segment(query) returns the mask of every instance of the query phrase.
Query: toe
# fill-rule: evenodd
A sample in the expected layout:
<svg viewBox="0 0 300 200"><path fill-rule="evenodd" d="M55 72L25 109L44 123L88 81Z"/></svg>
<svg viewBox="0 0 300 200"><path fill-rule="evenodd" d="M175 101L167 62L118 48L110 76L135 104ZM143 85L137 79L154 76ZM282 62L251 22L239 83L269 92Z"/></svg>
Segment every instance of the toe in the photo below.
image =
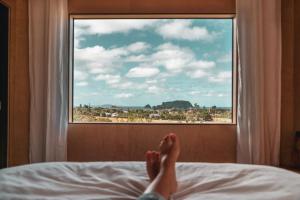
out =
<svg viewBox="0 0 300 200"><path fill-rule="evenodd" d="M179 141L176 135L177 134L171 133L170 136L170 138L172 142L173 147L178 148L179 146Z"/></svg>
<svg viewBox="0 0 300 200"><path fill-rule="evenodd" d="M159 152L155 152L155 154L153 160L153 171L155 175L155 176L159 173L160 167L160 153Z"/></svg>
<svg viewBox="0 0 300 200"><path fill-rule="evenodd" d="M156 160L156 151L152 151L151 154L152 162L155 162Z"/></svg>
<svg viewBox="0 0 300 200"><path fill-rule="evenodd" d="M152 152L153 151L147 151L146 156L146 162L149 167L152 167L153 163L154 156Z"/></svg>
<svg viewBox="0 0 300 200"><path fill-rule="evenodd" d="M174 157L177 161L177 159L180 153L180 146L178 138L175 134L172 134L170 137L172 141L171 153Z"/></svg>
<svg viewBox="0 0 300 200"><path fill-rule="evenodd" d="M174 141L176 140L176 134L172 133L170 133L169 136L173 142Z"/></svg>
<svg viewBox="0 0 300 200"><path fill-rule="evenodd" d="M151 182L155 177L155 175L153 171L154 157L153 151L147 151L146 154L146 167L148 175L150 179Z"/></svg>
<svg viewBox="0 0 300 200"><path fill-rule="evenodd" d="M155 152L154 158L154 162L159 162L160 153L159 152Z"/></svg>
<svg viewBox="0 0 300 200"><path fill-rule="evenodd" d="M151 151L147 151L145 154L146 160L147 162L150 161L151 157Z"/></svg>
<svg viewBox="0 0 300 200"><path fill-rule="evenodd" d="M160 146L160 151L162 154L166 154L168 152L169 148L169 139L168 138L170 137L165 138L167 139L161 141Z"/></svg>

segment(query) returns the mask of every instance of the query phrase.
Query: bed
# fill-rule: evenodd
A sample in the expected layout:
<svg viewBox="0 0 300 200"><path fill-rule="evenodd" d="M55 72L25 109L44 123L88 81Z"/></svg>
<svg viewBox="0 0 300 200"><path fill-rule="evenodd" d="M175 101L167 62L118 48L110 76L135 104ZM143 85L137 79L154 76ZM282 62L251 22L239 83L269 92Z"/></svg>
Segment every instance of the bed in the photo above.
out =
<svg viewBox="0 0 300 200"><path fill-rule="evenodd" d="M0 199L22 199L26 200L39 199L70 199L74 200L97 199L136 199L144 190L149 182L145 169L145 162L90 162L86 163L64 162L58 162L56 163L44 163L27 165L0 170ZM286 170L271 167L250 165L228 164L194 163L177 163L177 173L179 185L178 192L172 196L173 199L200 200L300 200L300 175Z"/></svg>

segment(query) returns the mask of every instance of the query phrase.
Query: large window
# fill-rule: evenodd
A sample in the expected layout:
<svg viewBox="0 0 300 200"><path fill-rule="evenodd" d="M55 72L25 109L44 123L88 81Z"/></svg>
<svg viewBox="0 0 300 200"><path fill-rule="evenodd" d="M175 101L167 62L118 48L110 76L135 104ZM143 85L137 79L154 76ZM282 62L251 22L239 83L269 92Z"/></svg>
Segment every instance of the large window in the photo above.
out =
<svg viewBox="0 0 300 200"><path fill-rule="evenodd" d="M233 123L234 92L234 32L232 18L184 18L180 17L172 18L165 17L161 18L152 17L132 18L104 18L100 16L86 17L77 17L73 16L71 24L71 52L70 67L71 71L70 82L70 122L122 123Z"/></svg>

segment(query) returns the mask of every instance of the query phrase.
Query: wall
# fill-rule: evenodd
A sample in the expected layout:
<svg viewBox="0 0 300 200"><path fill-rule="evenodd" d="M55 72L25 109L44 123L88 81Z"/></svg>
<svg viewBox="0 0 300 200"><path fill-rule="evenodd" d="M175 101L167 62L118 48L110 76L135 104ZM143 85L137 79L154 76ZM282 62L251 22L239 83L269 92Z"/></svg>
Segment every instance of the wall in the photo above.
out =
<svg viewBox="0 0 300 200"><path fill-rule="evenodd" d="M294 14L295 12L294 19L294 38L295 42L294 49L294 87L294 95L295 93L294 100L295 104L294 121L295 125L294 123L295 130L300 131L300 1L295 1L295 9Z"/></svg>
<svg viewBox="0 0 300 200"><path fill-rule="evenodd" d="M281 151L280 155L281 165L287 167L292 167L296 165L295 138L295 131L300 130L300 55L299 57L300 49L300 1L292 0L288 1L282 1L282 39L283 37L282 46L283 55L282 66L282 103L281 130Z"/></svg>
<svg viewBox="0 0 300 200"><path fill-rule="evenodd" d="M25 164L29 162L29 84L28 61L28 0L1 0L1 2L8 6L10 10L9 56L9 124L8 159L8 165L11 166Z"/></svg>
<svg viewBox="0 0 300 200"><path fill-rule="evenodd" d="M68 161L96 161L131 160L144 160L144 153L148 150L157 150L160 139L167 133L173 132L177 134L181 141L182 151L179 160L184 161L220 162L235 162L236 140L236 125L206 125L202 126L194 125L108 125L86 124L70 124L69 128L68 145Z"/></svg>
<svg viewBox="0 0 300 200"><path fill-rule="evenodd" d="M293 87L294 57L294 53L293 49L294 45L294 1L293 0L289 1L282 1L282 97L281 120L281 142L280 161L281 165L286 166L291 165L292 161L292 155L293 143L294 121L293 117L294 109L294 92Z"/></svg>
<svg viewBox="0 0 300 200"><path fill-rule="evenodd" d="M295 131L300 131L300 1L294 1L295 3L295 9L294 14L295 12L294 19L294 42L295 40L294 47L294 112L294 125ZM295 165L299 168L300 168L300 159L299 150L298 152L294 150L294 154L293 157Z"/></svg>
<svg viewBox="0 0 300 200"><path fill-rule="evenodd" d="M119 13L117 14L125 13L129 14L136 13L146 13L150 14L157 13L159 14L164 13L180 14L181 13L193 13L200 14L198 13L206 14L210 13L229 14L235 13L235 0L184 0L186 1L180 0L111 0L107 1L103 0L91 0L87 1L79 0L69 0L69 12L73 14L78 13L103 13Z"/></svg>

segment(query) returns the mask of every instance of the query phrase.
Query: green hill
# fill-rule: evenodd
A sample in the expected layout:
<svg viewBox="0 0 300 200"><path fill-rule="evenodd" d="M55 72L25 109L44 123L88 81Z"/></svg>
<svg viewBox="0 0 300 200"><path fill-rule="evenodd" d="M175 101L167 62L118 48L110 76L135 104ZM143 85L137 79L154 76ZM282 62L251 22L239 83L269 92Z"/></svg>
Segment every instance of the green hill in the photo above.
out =
<svg viewBox="0 0 300 200"><path fill-rule="evenodd" d="M172 109L170 108L185 109L191 108L194 106L188 101L180 100L176 100L174 101L164 102L160 105L154 106L154 109Z"/></svg>

